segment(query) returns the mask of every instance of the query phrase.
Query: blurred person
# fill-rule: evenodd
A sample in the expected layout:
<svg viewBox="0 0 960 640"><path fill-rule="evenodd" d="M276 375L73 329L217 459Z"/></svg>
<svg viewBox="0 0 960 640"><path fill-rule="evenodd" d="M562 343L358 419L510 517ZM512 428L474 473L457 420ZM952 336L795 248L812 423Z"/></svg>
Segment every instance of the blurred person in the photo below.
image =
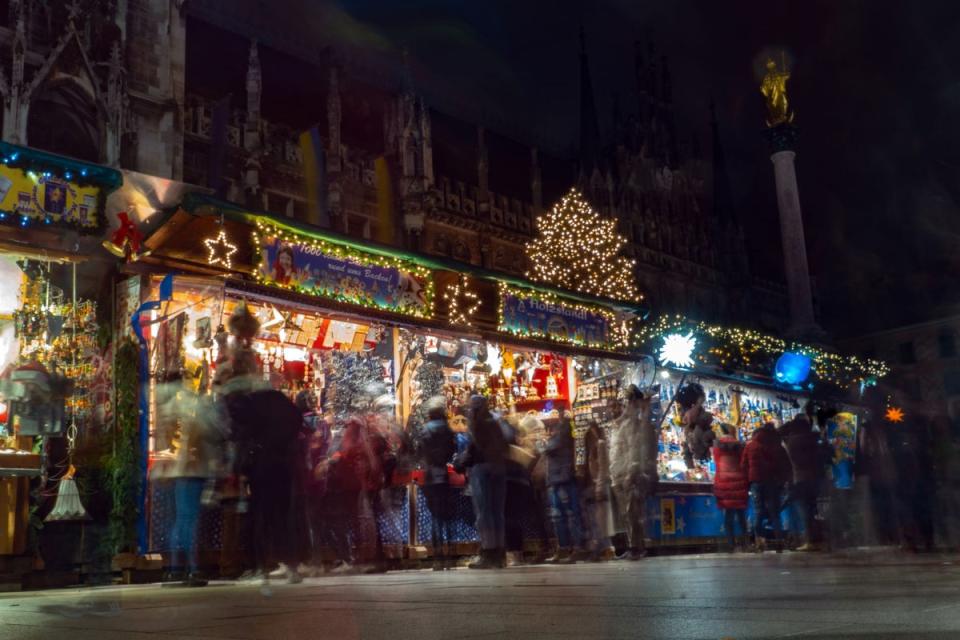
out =
<svg viewBox="0 0 960 640"><path fill-rule="evenodd" d="M934 524L939 544L954 552L960 549L960 447L953 436L951 420L948 416L940 414L933 417L931 425L931 456L936 487L936 501L934 511Z"/></svg>
<svg viewBox="0 0 960 640"><path fill-rule="evenodd" d="M582 500L591 548L591 561L611 560L615 554L611 539L613 524L611 497L609 448L605 432L596 421L591 421L588 429L584 436L584 455Z"/></svg>
<svg viewBox="0 0 960 640"><path fill-rule="evenodd" d="M572 564L576 562L575 553L582 543L582 534L581 527L582 517L575 474L575 443L572 430L572 424L567 415L561 413L560 417L546 422L548 438L543 449L543 454L546 460L546 480L551 518L558 541L557 552L547 562L562 564Z"/></svg>
<svg viewBox="0 0 960 640"><path fill-rule="evenodd" d="M213 490L210 486L220 476L223 439L212 420L215 416L208 406L211 402L184 387L180 382L172 382L177 388L170 402L176 406L168 409L175 411L180 428L179 441L174 460L166 476L173 480L176 514L170 538L171 556L171 576L175 579L182 577L184 585L194 587L205 586L208 582L200 575L198 563L198 546L196 538L205 490Z"/></svg>
<svg viewBox="0 0 960 640"><path fill-rule="evenodd" d="M238 378L224 383L224 403L232 424L233 436L238 443L240 469L248 483L252 540L256 570L263 576L264 587L269 587L269 573L280 562L285 566L287 580L292 583L301 582L302 578L296 568L307 555L307 530L305 510L300 502L306 467L302 444L303 416L296 406L280 391L267 387L252 374L247 366L237 366L235 361L233 371Z"/></svg>
<svg viewBox="0 0 960 640"><path fill-rule="evenodd" d="M480 557L468 565L470 569L496 569L505 567L505 510L507 442L499 422L489 409L487 399L480 395L473 395L470 400L468 416L470 443L466 451L458 457L455 467L459 470L467 470L481 546Z"/></svg>
<svg viewBox="0 0 960 640"><path fill-rule="evenodd" d="M646 501L648 497L655 494L659 478L657 466L658 446L657 431L650 418L650 397L644 394L633 384L627 388L623 412L611 439L610 456L610 474L615 497L623 520L627 526L628 547L618 559L636 561L646 556L645 535Z"/></svg>
<svg viewBox="0 0 960 640"><path fill-rule="evenodd" d="M744 445L737 437L735 425L721 423L722 436L715 441L713 452L716 468L713 486L718 507L723 511L725 529L730 550L734 552L745 548L748 535L746 512L748 504L749 484L747 472L743 465L742 457ZM738 538L735 531L738 524L742 538Z"/></svg>
<svg viewBox="0 0 960 640"><path fill-rule="evenodd" d="M765 526L769 525L772 531L777 553L781 552L782 527L781 514L782 506L781 495L791 473L791 465L784 446L773 422L767 422L755 431L743 451L741 464L747 471L753 503L755 520L754 527L757 551L762 553L767 547Z"/></svg>
<svg viewBox="0 0 960 640"><path fill-rule="evenodd" d="M537 456L528 443L530 431L542 430L543 426L541 421L533 415L527 415L515 423L508 420L504 426L507 433L508 453L505 463L507 479L505 505L505 542L509 566L524 564L524 522L530 522L535 529L542 549L548 544L548 538L544 524L542 504L538 501L533 485L531 470L537 460Z"/></svg>
<svg viewBox="0 0 960 640"><path fill-rule="evenodd" d="M808 402L803 411L786 423L779 430L791 464L792 480L790 487L790 498L793 506L799 513L804 529L804 543L796 550L801 551L818 551L821 535L816 517L818 500L825 477L826 465L832 454L827 444L821 441L820 434L814 430L812 418L814 411L813 404Z"/></svg>
<svg viewBox="0 0 960 640"><path fill-rule="evenodd" d="M932 459L927 420L922 416L908 416L907 422L890 426L890 445L897 472L895 490L896 508L900 525L901 544L913 551L931 551L934 545L933 538L932 505L935 492L935 483L932 470Z"/></svg>
<svg viewBox="0 0 960 640"><path fill-rule="evenodd" d="M441 570L451 568L452 559L448 548L453 539L454 496L449 483L448 463L452 461L457 448L454 433L448 424L446 410L446 400L444 396L436 396L425 401L427 420L422 429L418 444L418 448L424 471L423 491L431 517L431 537L434 560L433 570Z"/></svg>
<svg viewBox="0 0 960 640"><path fill-rule="evenodd" d="M308 471L304 485L306 494L305 499L311 546L310 565L306 572L312 575L319 571L323 564L321 554L322 546L330 542L324 515L328 487L326 474L317 472L318 467L327 459L331 443L331 430L329 424L318 410L316 394L311 390L303 389L296 395L295 404L303 416L306 433L306 463Z"/></svg>
<svg viewBox="0 0 960 640"><path fill-rule="evenodd" d="M888 430L884 420L884 406L882 397L876 389L871 389L865 396L868 412L866 419L859 429L857 446L856 465L858 481L867 483L869 499L869 511L875 535L879 544L884 545L899 544L899 525L894 495L897 479L896 467L890 445Z"/></svg>

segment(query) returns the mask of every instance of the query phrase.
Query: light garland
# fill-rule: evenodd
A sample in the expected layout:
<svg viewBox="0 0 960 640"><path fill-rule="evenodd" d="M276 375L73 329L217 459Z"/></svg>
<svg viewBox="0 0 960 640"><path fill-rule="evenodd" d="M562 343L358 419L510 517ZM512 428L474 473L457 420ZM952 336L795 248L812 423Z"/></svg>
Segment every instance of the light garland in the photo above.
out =
<svg viewBox="0 0 960 640"><path fill-rule="evenodd" d="M472 319L481 306L481 301L478 295L469 288L469 277L464 274L460 274L457 284L447 287L444 293L444 299L448 305L448 322L452 325L456 325L468 327L474 327Z"/></svg>
<svg viewBox="0 0 960 640"><path fill-rule="evenodd" d="M549 212L538 217L536 224L539 237L526 244L526 253L532 267L526 274L528 278L560 287L601 297L634 302L642 300L643 296L637 289L634 272L636 261L619 255L627 240L616 231L616 220L602 216L591 208L578 190L572 188Z"/></svg>
<svg viewBox="0 0 960 640"><path fill-rule="evenodd" d="M628 335L620 330L615 313L598 305L589 305L571 301L554 294L511 286L503 282L499 282L498 309L498 330L518 336L545 339L557 342L608 350L618 350L627 345ZM505 316L505 302L508 296L539 302L559 308L573 315L582 314L591 314L600 316L605 320L608 333L605 340L593 340L580 338L575 335L566 337L540 329L523 329L509 324Z"/></svg>
<svg viewBox="0 0 960 640"><path fill-rule="evenodd" d="M209 252L208 259L208 264L212 266L221 265L227 269L232 269L232 257L237 251L237 246L230 242L226 233L226 230L221 228L218 234L215 238L207 238L203 242Z"/></svg>
<svg viewBox="0 0 960 640"><path fill-rule="evenodd" d="M303 286L296 282L280 283L267 276L261 267L254 273L258 282L269 285L359 306L427 319L433 318L434 309L434 280L430 269L404 259L364 252L345 245L336 244L330 241L294 232L276 224L258 219L252 235L255 252L255 263L263 261L262 238L276 238L284 243L307 248L311 253L319 254L365 266L387 268L409 273L424 283L423 297L426 304L407 304L400 302L389 304L358 291L332 290Z"/></svg>
<svg viewBox="0 0 960 640"><path fill-rule="evenodd" d="M809 345L787 341L772 335L753 330L728 327L693 321L681 315L667 315L645 325L633 334L633 347L645 345L652 349L657 339L671 333L686 332L702 336L710 342L711 346L694 355L701 364L759 372L769 376L777 358L787 351L805 355L811 358L813 371L821 382L843 387L859 384L869 385L871 381L884 377L890 370L887 364L878 360L843 355L823 350Z"/></svg>

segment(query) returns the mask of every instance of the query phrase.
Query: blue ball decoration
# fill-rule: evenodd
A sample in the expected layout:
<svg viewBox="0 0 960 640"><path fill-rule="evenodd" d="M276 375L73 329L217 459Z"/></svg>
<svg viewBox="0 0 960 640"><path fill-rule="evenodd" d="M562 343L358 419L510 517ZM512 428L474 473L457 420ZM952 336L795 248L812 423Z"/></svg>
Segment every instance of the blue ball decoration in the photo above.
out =
<svg viewBox="0 0 960 640"><path fill-rule="evenodd" d="M802 383L809 377L811 368L811 358L805 354L794 352L784 352L777 360L774 371L775 377L778 382L794 385L798 385Z"/></svg>

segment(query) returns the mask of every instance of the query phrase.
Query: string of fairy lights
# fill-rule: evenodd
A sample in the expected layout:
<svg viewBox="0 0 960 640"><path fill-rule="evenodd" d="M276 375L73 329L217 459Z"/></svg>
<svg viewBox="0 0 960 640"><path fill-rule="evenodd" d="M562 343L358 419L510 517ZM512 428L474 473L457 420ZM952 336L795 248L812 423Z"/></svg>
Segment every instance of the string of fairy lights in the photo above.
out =
<svg viewBox="0 0 960 640"><path fill-rule="evenodd" d="M814 372L820 381L842 387L867 383L889 374L889 366L882 361L854 356L846 356L809 345L790 341L754 330L716 325L691 320L681 315L665 315L642 326L634 332L633 341L636 346L649 346L669 335L680 333L686 333L703 337L708 346L693 355L702 364L748 371L758 371L769 374L771 363L786 351L805 354L811 358Z"/></svg>
<svg viewBox="0 0 960 640"><path fill-rule="evenodd" d="M536 219L538 237L525 245L531 268L526 274L528 278L570 290L612 299L634 302L642 300L643 296L637 289L634 272L635 261L619 254L626 244L626 239L616 231L616 220L602 216L589 205L578 190L574 188L547 212Z"/></svg>
<svg viewBox="0 0 960 640"><path fill-rule="evenodd" d="M318 295L338 301L374 309L384 310L415 317L429 319L434 315L434 280L430 269L404 259L364 252L345 245L336 244L321 238L293 232L281 226L262 220L257 220L252 236L256 262L261 266L254 272L258 282L292 290L311 295ZM321 255L346 261L363 266L381 267L405 272L416 279L423 286L422 297L424 304L401 297L390 301L372 296L362 287L352 287L347 284L329 288L317 283L301 282L296 279L281 283L271 276L270 265L264 265L266 256L262 243L267 239L279 240L282 245L296 246L308 254Z"/></svg>

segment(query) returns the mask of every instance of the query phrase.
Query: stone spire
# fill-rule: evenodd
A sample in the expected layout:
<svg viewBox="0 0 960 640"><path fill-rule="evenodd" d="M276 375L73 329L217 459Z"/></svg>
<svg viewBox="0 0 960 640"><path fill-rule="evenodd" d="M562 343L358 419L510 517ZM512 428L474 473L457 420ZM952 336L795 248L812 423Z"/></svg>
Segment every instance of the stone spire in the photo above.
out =
<svg viewBox="0 0 960 640"><path fill-rule="evenodd" d="M338 173L342 167L342 142L341 138L342 120L342 106L337 67L335 65L330 67L327 100L327 134L328 140L327 171L331 173Z"/></svg>
<svg viewBox="0 0 960 640"><path fill-rule="evenodd" d="M677 167L680 163L680 157L676 129L672 95L672 81L667 56L661 56L662 86L661 90L662 112L662 120L666 136L665 146L664 150L667 155L665 162L668 166Z"/></svg>
<svg viewBox="0 0 960 640"><path fill-rule="evenodd" d="M715 105L712 100L710 104L712 145L713 202L713 213L716 220L726 224L735 223L736 219L731 187L722 144L719 132L719 123L717 118Z"/></svg>
<svg viewBox="0 0 960 640"><path fill-rule="evenodd" d="M531 198L534 208L538 210L542 208L542 178L541 169L539 164L538 151L537 147L531 147Z"/></svg>
<svg viewBox="0 0 960 640"><path fill-rule="evenodd" d="M489 190L489 164L488 151L485 140L485 128L481 125L477 127L477 145L478 149L477 158L477 163L478 185L480 193L485 197Z"/></svg>
<svg viewBox="0 0 960 640"><path fill-rule="evenodd" d="M244 123L244 147L248 152L261 147L261 116L262 72L258 52L258 45L257 40L253 39L250 44L248 59L248 67L246 75L246 111Z"/></svg>
<svg viewBox="0 0 960 640"><path fill-rule="evenodd" d="M580 139L579 150L582 175L588 177L599 164L600 146L600 138L598 120L586 50L585 33L581 25L580 30L580 124L579 135Z"/></svg>

